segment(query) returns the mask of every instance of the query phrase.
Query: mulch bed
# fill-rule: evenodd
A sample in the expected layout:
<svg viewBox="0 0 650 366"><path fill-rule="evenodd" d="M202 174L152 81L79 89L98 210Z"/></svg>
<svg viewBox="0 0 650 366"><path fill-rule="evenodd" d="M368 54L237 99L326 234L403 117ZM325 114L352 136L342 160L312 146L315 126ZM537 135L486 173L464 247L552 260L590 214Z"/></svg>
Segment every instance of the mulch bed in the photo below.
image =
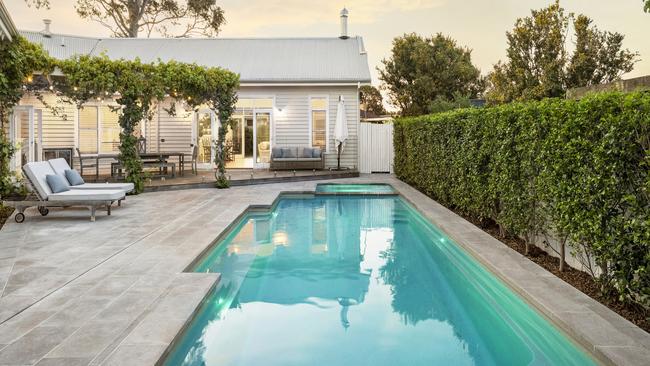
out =
<svg viewBox="0 0 650 366"><path fill-rule="evenodd" d="M0 204L0 229L1 229L6 221L11 215L13 213L14 209L13 207L7 207Z"/></svg>
<svg viewBox="0 0 650 366"><path fill-rule="evenodd" d="M604 305L644 330L650 334L650 311L638 306L631 304L623 304L614 298L606 297L601 294L599 286L591 276L587 273L573 268L567 265L562 273L559 270L559 259L550 255L541 249L535 246L531 246L529 254L525 256L525 244L522 239L511 237L505 237L500 236L498 226L492 221L478 222L456 212L458 214L492 236L537 264L588 296Z"/></svg>

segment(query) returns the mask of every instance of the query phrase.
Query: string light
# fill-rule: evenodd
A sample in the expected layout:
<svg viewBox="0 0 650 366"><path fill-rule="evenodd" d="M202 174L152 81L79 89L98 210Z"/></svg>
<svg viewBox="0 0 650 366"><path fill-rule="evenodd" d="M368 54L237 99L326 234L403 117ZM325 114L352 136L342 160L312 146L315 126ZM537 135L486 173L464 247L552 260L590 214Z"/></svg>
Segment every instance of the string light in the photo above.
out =
<svg viewBox="0 0 650 366"><path fill-rule="evenodd" d="M78 91L78 87L74 86L76 87L73 87L74 92L75 91Z"/></svg>
<svg viewBox="0 0 650 366"><path fill-rule="evenodd" d="M33 81L33 77L31 75L27 77L27 82L30 83Z"/></svg>

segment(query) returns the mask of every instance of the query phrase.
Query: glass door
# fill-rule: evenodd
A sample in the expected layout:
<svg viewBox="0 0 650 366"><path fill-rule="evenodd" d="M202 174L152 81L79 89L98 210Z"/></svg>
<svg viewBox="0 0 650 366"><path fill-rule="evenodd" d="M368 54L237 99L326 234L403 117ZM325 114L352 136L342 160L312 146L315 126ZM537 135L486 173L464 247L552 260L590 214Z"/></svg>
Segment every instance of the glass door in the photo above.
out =
<svg viewBox="0 0 650 366"><path fill-rule="evenodd" d="M255 142L254 167L257 168L268 168L270 162L271 140L271 111L256 111L254 115L254 121L255 129L254 138Z"/></svg>
<svg viewBox="0 0 650 366"><path fill-rule="evenodd" d="M214 125L215 125L213 113L209 111L200 111L197 115L193 132L193 139L192 148L197 147L197 167L203 169L210 169L214 158L213 144L214 138Z"/></svg>
<svg viewBox="0 0 650 366"><path fill-rule="evenodd" d="M12 120L10 126L10 136L17 149L16 153L12 159L11 169L19 171L24 164L31 162L40 160L42 148L42 135L41 131L42 127L41 114L40 110L35 112L34 108L30 106L28 107L18 107L14 108ZM38 120L35 125L35 114Z"/></svg>

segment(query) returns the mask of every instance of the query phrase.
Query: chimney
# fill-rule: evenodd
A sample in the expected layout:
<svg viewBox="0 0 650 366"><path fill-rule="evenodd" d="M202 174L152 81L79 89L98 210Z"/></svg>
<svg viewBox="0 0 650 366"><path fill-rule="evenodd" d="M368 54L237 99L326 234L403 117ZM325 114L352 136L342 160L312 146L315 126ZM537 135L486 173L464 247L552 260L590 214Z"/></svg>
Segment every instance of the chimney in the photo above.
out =
<svg viewBox="0 0 650 366"><path fill-rule="evenodd" d="M50 30L51 19L43 19L43 22L45 26L45 28L41 33L44 37L49 38L50 38L52 34Z"/></svg>
<svg viewBox="0 0 650 366"><path fill-rule="evenodd" d="M340 13L340 36L339 38L343 39L347 39L349 38L348 33L348 10L345 8L343 8Z"/></svg>

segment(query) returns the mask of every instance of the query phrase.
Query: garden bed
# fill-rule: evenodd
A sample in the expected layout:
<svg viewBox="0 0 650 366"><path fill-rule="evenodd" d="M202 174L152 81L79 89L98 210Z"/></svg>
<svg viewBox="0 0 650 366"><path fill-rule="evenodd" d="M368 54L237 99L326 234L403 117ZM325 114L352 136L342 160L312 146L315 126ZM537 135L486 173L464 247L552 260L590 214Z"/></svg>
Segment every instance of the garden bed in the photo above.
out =
<svg viewBox="0 0 650 366"><path fill-rule="evenodd" d="M479 222L451 209L456 213L480 228L484 231L537 264L564 281L593 299L601 303L647 332L650 333L650 312L639 306L622 303L615 298L605 297L601 294L599 285L595 281L588 273L578 270L567 265L562 273L559 270L559 258L550 255L538 247L531 245L529 254L525 255L525 245L524 240L510 236L504 237L500 236L498 226L492 221Z"/></svg>
<svg viewBox="0 0 650 366"><path fill-rule="evenodd" d="M6 221L12 214L15 208L11 207L7 207L0 204L0 229L1 229Z"/></svg>

